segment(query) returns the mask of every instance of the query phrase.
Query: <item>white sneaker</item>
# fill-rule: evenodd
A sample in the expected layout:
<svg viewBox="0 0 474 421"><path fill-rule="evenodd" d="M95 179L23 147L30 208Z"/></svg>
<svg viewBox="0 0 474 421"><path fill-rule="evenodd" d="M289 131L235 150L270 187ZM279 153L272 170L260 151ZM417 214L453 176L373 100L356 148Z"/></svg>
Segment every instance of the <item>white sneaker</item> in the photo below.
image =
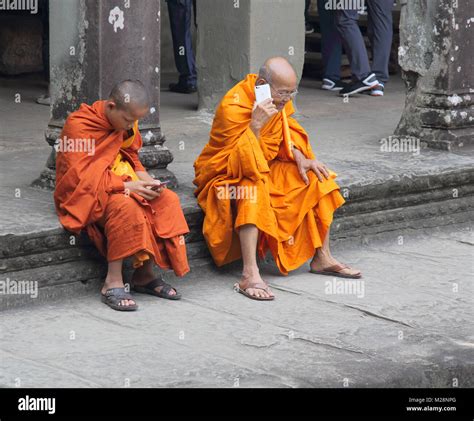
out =
<svg viewBox="0 0 474 421"><path fill-rule="evenodd" d="M378 82L380 83L370 91L370 95L373 96L383 96L384 94L384 85L382 82Z"/></svg>

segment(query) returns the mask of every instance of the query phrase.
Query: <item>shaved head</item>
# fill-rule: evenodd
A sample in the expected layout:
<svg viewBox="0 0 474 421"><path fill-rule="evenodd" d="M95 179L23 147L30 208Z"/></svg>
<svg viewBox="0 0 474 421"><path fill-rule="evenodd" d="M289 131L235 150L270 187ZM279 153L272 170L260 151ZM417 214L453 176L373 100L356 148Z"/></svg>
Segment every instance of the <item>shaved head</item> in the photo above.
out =
<svg viewBox="0 0 474 421"><path fill-rule="evenodd" d="M297 80L297 76L295 70L286 58L279 56L273 57L267 59L262 66L259 71L259 78L264 79L271 84L284 85L292 85L296 84Z"/></svg>
<svg viewBox="0 0 474 421"><path fill-rule="evenodd" d="M149 97L146 89L142 82L138 80L125 80L115 85L110 94L109 99L105 101L105 113L112 127L116 130L129 130L133 127L135 122L143 118L149 113L150 107Z"/></svg>
<svg viewBox="0 0 474 421"><path fill-rule="evenodd" d="M131 107L138 108L149 108L150 103L147 91L142 82L138 80L126 80L116 84L112 89L109 98L109 100L113 101L119 109L127 109Z"/></svg>
<svg viewBox="0 0 474 421"><path fill-rule="evenodd" d="M297 76L295 70L286 58L280 56L268 58L261 67L256 81L256 85L269 84L272 92L273 102L277 108L278 111L281 111L285 105L290 99L289 93L297 92Z"/></svg>

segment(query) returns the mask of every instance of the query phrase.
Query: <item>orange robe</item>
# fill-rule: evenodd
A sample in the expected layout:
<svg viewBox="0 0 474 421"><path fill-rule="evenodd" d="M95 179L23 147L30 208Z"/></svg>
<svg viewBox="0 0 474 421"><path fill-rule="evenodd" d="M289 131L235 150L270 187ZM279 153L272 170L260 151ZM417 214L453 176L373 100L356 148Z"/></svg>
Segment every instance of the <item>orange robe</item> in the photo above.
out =
<svg viewBox="0 0 474 421"><path fill-rule="evenodd" d="M245 79L228 91L217 108L208 142L194 164L195 172L196 197L205 214L203 226L203 233L215 263L220 266L241 258L240 242L236 229L245 224L255 224L259 230L259 235L257 248L259 257L263 258L269 249L282 275L299 267L315 254L315 249L321 247L333 218L333 212L345 202L334 179L335 175L321 183L312 170L307 173L310 183L306 186L299 173L289 145L296 147L309 159L315 158L306 133L291 115L294 111L292 101L288 102L282 111L270 119L260 133L260 139L256 138L249 126L255 98L254 88L257 75L249 74Z"/></svg>
<svg viewBox="0 0 474 421"><path fill-rule="evenodd" d="M176 275L183 276L189 271L183 234L189 231L177 194L165 188L159 197L149 201L134 193L125 194L123 181L130 181L132 177L125 174L120 176L111 171L119 154L129 162L135 171L146 171L138 158L138 152L142 145L141 135L137 132L131 145L123 140L124 131L116 131L110 124L104 112L105 101L97 101L91 106L84 104L68 117L59 139L68 139L69 145L78 140L89 140L94 143L94 148L87 151L72 151L59 148L56 160L56 186L54 194L55 207L61 223L65 229L78 234L84 229L100 252L110 261L117 260L136 255L138 267L145 258L143 252L153 256L155 263L164 269L173 269Z"/></svg>

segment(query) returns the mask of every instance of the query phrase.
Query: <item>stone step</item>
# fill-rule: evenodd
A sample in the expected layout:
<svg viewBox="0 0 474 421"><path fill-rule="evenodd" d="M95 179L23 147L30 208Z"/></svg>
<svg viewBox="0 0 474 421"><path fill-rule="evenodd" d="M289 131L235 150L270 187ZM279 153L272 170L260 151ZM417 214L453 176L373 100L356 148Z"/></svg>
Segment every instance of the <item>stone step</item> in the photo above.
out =
<svg viewBox="0 0 474 421"><path fill-rule="evenodd" d="M24 305L29 305L72 294L82 294L98 287L106 272L106 263L85 235L77 237L66 232L60 227L51 200L51 192L26 187L22 192L22 197L14 200L4 200L6 195L12 193L1 189L0 194L2 198L0 212L5 222L0 231L0 281L7 282L35 281L40 291L40 299L33 299L28 295L7 295L0 293L0 310ZM358 239L368 236L415 228L428 228L443 225L472 221L474 214L474 168L461 166L456 169L448 169L440 173L430 173L418 175L408 174L341 185L341 192L346 199L346 204L336 212L330 236L334 240ZM192 270L199 270L200 267L213 264L202 234L203 214L196 202L191 187L183 186L177 189L186 218L191 231L186 237L188 256ZM124 264L127 277L131 272L130 258ZM168 278L173 279L173 274L167 273Z"/></svg>

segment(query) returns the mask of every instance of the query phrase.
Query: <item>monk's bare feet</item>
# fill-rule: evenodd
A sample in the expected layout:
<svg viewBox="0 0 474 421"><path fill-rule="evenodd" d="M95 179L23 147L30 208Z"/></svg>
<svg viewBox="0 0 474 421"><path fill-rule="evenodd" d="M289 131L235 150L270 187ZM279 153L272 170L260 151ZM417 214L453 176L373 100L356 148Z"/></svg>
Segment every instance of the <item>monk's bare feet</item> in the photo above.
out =
<svg viewBox="0 0 474 421"><path fill-rule="evenodd" d="M151 261L146 261L143 266L136 269L132 277L132 284L138 286L144 286L156 278L156 277L151 267ZM166 286L164 285L158 286L153 290L159 293ZM168 293L168 295L172 296L176 295L176 291L173 287Z"/></svg>
<svg viewBox="0 0 474 421"><path fill-rule="evenodd" d="M115 278L108 276L107 276L105 280L104 285L102 288L101 293L104 295L108 289L115 288L124 288L123 279L121 278ZM135 305L136 304L134 300L120 300L120 305L124 306L128 306Z"/></svg>
<svg viewBox="0 0 474 421"><path fill-rule="evenodd" d="M261 277L258 268L255 269L247 270L244 269L241 279L239 283L241 289L247 292L249 295L260 298L267 298L274 297L274 295L268 286L268 285ZM257 283L267 286L267 290L256 288L249 288L248 285Z"/></svg>
<svg viewBox="0 0 474 421"><path fill-rule="evenodd" d="M318 271L322 271L331 266L338 265L345 266L335 259L330 253L322 251L321 249L318 249L310 264L310 269ZM348 267L344 268L340 270L341 275L342 274L353 276L356 276L361 274L360 270Z"/></svg>

